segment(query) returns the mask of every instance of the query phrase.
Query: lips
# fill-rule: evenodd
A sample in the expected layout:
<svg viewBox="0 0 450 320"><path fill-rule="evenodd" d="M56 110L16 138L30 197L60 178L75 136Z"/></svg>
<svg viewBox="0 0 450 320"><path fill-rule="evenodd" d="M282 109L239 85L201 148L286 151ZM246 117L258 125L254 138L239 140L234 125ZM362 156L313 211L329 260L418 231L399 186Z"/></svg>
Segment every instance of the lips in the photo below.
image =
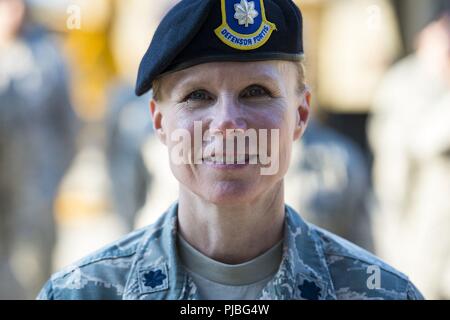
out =
<svg viewBox="0 0 450 320"><path fill-rule="evenodd" d="M231 164L229 165L238 164L257 164L258 162L258 155L239 154L241 155L213 155L207 156L202 159L204 163L211 164L221 164L226 165Z"/></svg>

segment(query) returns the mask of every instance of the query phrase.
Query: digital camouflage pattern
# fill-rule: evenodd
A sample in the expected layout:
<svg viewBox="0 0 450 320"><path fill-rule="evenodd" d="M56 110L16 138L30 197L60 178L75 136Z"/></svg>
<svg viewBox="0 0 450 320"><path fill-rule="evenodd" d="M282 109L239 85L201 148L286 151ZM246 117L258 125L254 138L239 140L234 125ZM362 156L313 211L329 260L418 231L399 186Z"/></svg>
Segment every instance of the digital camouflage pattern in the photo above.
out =
<svg viewBox="0 0 450 320"><path fill-rule="evenodd" d="M193 281L183 269L177 256L177 220L178 204L174 203L160 218L155 224L132 233L115 243L91 255L77 263L53 275L39 294L37 299L201 299ZM310 299L423 299L422 295L405 276L369 253L341 238L303 221L293 209L286 205L286 215L284 245L282 262L277 273L260 294L259 299Z"/></svg>

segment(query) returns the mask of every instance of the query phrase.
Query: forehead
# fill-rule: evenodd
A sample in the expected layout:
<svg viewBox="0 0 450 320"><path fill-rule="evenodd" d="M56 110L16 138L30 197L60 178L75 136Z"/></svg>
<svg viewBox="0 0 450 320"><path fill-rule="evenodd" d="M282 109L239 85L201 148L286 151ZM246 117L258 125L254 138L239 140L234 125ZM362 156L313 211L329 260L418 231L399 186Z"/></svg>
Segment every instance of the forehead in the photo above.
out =
<svg viewBox="0 0 450 320"><path fill-rule="evenodd" d="M214 62L197 65L183 70L168 74L159 79L166 89L170 89L171 91L198 84L205 84L217 86L234 84L235 85L250 82L276 82L282 85L291 75L295 76L295 66L293 62L285 61L272 60L270 61L244 62Z"/></svg>

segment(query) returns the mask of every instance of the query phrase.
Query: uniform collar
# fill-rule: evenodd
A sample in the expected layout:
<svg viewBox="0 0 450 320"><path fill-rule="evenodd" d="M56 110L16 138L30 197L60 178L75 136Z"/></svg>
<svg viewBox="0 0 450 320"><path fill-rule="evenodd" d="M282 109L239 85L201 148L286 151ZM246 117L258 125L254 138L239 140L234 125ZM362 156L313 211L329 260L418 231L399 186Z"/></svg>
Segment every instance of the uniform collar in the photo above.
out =
<svg viewBox="0 0 450 320"><path fill-rule="evenodd" d="M133 262L124 292L123 299L145 299L160 300L199 299L196 286L182 267L181 262L177 254L177 223L178 203L174 203L146 233L141 242ZM280 300L303 299L336 299L331 278L324 255L322 246L315 233L301 218L293 209L285 205L285 222L283 256L279 269L272 280L266 285L261 294L260 299Z"/></svg>
<svg viewBox="0 0 450 320"><path fill-rule="evenodd" d="M262 299L293 300L299 300L304 299L309 300L336 299L334 288L321 243L313 229L290 207L286 205L285 208L286 216L285 221L283 257L280 267L273 280L264 288L260 298Z"/></svg>

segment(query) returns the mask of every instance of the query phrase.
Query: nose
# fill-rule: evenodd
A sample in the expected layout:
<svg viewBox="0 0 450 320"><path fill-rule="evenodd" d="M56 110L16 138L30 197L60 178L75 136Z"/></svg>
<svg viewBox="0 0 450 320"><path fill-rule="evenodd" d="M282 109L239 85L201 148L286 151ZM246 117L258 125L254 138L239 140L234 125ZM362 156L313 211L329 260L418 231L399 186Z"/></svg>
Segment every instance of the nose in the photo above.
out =
<svg viewBox="0 0 450 320"><path fill-rule="evenodd" d="M213 109L214 114L213 114L209 129L213 132L220 132L224 136L226 136L226 131L229 130L239 131L243 131L247 130L247 123L242 107L236 99L229 95L227 95L220 98L217 103Z"/></svg>

